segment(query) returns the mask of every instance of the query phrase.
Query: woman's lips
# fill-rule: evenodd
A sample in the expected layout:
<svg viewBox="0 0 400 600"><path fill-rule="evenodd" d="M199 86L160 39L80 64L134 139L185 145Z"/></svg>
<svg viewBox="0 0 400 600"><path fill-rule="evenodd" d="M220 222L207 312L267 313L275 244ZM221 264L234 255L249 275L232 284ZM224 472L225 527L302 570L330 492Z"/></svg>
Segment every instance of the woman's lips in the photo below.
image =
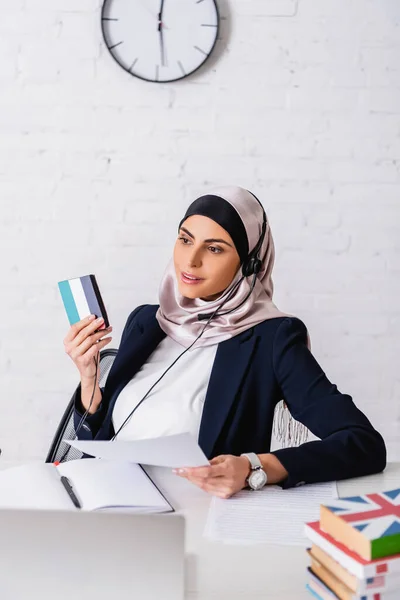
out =
<svg viewBox="0 0 400 600"><path fill-rule="evenodd" d="M199 278L193 279L192 277L194 276L190 276L190 278L183 272L181 272L181 281L186 284L191 285L195 285L201 283L204 279Z"/></svg>

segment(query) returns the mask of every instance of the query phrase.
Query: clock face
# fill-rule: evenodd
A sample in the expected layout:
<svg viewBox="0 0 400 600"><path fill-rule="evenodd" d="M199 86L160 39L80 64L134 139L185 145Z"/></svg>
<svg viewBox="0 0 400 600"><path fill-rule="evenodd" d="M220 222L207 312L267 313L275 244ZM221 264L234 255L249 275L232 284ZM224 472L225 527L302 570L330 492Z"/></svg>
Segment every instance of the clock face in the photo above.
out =
<svg viewBox="0 0 400 600"><path fill-rule="evenodd" d="M153 82L168 82L184 78L195 71L207 60L213 49L218 35L219 23L219 15L215 0L105 0L102 9L102 29L105 42L111 54L121 67L134 76Z"/></svg>

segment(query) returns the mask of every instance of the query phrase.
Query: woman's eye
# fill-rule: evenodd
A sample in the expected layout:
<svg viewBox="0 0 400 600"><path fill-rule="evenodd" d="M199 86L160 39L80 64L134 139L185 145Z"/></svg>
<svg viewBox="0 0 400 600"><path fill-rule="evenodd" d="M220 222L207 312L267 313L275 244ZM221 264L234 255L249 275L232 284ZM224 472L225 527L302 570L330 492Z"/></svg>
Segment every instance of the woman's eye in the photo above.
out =
<svg viewBox="0 0 400 600"><path fill-rule="evenodd" d="M223 250L219 248L213 246L209 246L208 249L214 254L218 254L223 252ZM187 245L192 241L187 238L180 236L182 237L178 237L178 240L181 241L183 245Z"/></svg>

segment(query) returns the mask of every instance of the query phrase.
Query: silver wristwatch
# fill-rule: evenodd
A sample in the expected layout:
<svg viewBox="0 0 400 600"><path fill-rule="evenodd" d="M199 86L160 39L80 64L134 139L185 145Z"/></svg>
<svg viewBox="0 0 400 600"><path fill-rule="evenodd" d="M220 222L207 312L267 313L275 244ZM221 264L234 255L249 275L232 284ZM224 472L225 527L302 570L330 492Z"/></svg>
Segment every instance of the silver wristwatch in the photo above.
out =
<svg viewBox="0 0 400 600"><path fill-rule="evenodd" d="M266 484L268 479L261 462L258 457L255 453L244 453L240 455L245 457L249 460L251 467L251 472L246 481L249 487L253 490L259 490L263 488Z"/></svg>

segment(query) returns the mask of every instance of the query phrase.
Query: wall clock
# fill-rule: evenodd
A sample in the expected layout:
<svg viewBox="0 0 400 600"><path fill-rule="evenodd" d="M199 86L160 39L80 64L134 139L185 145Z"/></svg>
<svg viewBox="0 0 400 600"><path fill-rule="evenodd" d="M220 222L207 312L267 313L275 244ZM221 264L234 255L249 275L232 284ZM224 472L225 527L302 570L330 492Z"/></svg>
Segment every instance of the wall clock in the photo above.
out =
<svg viewBox="0 0 400 600"><path fill-rule="evenodd" d="M217 40L219 29L219 14L216 0L104 0L101 15L101 23L104 40L111 55L122 68L133 76L152 82L163 83L183 79L198 69L210 56Z"/></svg>

